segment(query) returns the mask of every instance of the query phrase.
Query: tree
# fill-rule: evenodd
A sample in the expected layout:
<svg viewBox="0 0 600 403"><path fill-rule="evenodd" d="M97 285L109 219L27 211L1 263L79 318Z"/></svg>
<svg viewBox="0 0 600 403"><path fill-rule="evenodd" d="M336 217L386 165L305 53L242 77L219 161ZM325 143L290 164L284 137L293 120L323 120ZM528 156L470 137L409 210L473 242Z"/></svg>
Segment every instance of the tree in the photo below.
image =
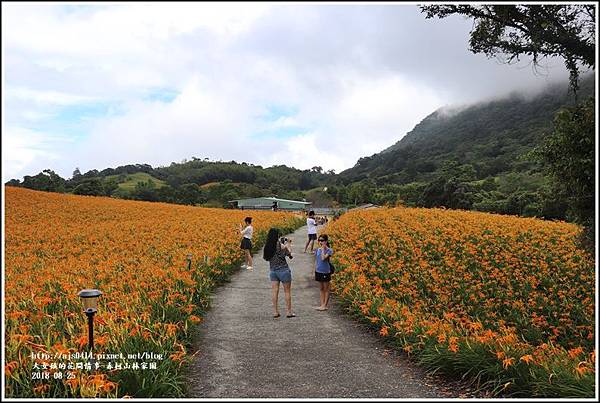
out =
<svg viewBox="0 0 600 403"><path fill-rule="evenodd" d="M206 203L207 199L204 195L201 188L197 185L192 183L188 183L180 186L177 193L177 202L183 204L193 205L202 203Z"/></svg>
<svg viewBox="0 0 600 403"><path fill-rule="evenodd" d="M21 184L20 180L16 179L12 179L5 183L7 184L4 185L9 186L20 187L21 185Z"/></svg>
<svg viewBox="0 0 600 403"><path fill-rule="evenodd" d="M103 184L104 190L106 196L111 196L114 191L119 187L116 179L108 179L110 180L105 180Z"/></svg>
<svg viewBox="0 0 600 403"><path fill-rule="evenodd" d="M593 235L593 228L595 209L595 118L595 106L594 97L589 99L575 106L563 109L557 113L554 122L554 132L547 137L542 145L535 150L534 154L544 162L547 169L554 180L555 192L566 199L568 206L568 214L577 222L587 227L588 237Z"/></svg>
<svg viewBox="0 0 600 403"><path fill-rule="evenodd" d="M302 171L302 172L299 179L299 186L300 190L306 190L311 188L315 186L315 181L314 183L313 178L311 175L309 171Z"/></svg>
<svg viewBox="0 0 600 403"><path fill-rule="evenodd" d="M154 182L150 179L146 181L141 181L137 182L135 188L132 193L132 197L137 200L150 201L158 201L158 195L156 191L156 186Z"/></svg>
<svg viewBox="0 0 600 403"><path fill-rule="evenodd" d="M53 171L49 169L45 169L37 175L33 176L25 176L22 185L23 187L35 190L45 191L52 192L65 192L65 180Z"/></svg>
<svg viewBox="0 0 600 403"><path fill-rule="evenodd" d="M81 195L102 196L106 194L102 182L99 178L88 178L81 181L81 183L74 188L72 193L77 195Z"/></svg>
<svg viewBox="0 0 600 403"><path fill-rule="evenodd" d="M82 175L80 169L77 167L76 167L72 174L72 180L77 181Z"/></svg>
<svg viewBox="0 0 600 403"><path fill-rule="evenodd" d="M540 58L559 56L563 57L570 76L571 87L574 92L578 90L579 64L591 68L595 68L595 5L589 4L561 5L557 4L535 5L502 5L435 5L421 6L421 11L426 13L426 18L443 18L455 14L464 15L475 19L475 25L471 33L469 44L472 52L485 54L489 57L500 57L505 54L507 63L518 61L521 55L531 56L535 67L539 66Z"/></svg>

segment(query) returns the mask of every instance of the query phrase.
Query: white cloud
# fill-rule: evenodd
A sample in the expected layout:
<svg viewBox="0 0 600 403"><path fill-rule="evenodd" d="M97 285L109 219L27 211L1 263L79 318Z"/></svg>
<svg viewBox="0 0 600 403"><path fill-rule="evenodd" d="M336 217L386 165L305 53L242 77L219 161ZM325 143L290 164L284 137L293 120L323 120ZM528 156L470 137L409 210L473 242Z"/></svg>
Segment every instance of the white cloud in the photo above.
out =
<svg viewBox="0 0 600 403"><path fill-rule="evenodd" d="M154 43L167 41L174 37L201 29L205 29L223 37L231 37L241 34L271 6L267 4L227 3L214 4L190 3L151 4L119 4L81 7L78 11L66 13L61 5L19 4L3 4L3 13L8 14L3 20L7 44L40 53L72 54L78 56L84 55L95 58L106 56L152 51Z"/></svg>
<svg viewBox="0 0 600 403"><path fill-rule="evenodd" d="M302 134L282 141L279 152L275 155L268 156L264 157L264 165L268 166L284 164L288 166L293 166L299 169L309 169L315 166L321 166L324 170L335 169L338 173L346 163L345 158L341 157L339 153L339 149L336 145L327 135L317 132Z"/></svg>
<svg viewBox="0 0 600 403"><path fill-rule="evenodd" d="M269 125L270 130L271 129L286 128L297 127L299 126L299 122L294 117L286 116L282 116L277 119Z"/></svg>
<svg viewBox="0 0 600 403"><path fill-rule="evenodd" d="M98 123L87 140L82 144L77 152L86 163L86 170L94 167L133 163L147 163L151 160L153 165L165 164L194 156L216 159L222 158L229 153L237 151L241 156L243 150L242 143L237 141L250 124L244 117L244 107L233 98L210 92L200 84L199 79L194 78L187 83L178 96L170 103L143 101L137 101L126 105L127 113Z"/></svg>
<svg viewBox="0 0 600 403"><path fill-rule="evenodd" d="M9 99L14 98L20 100L30 101L35 104L43 104L64 106L84 103L95 102L99 100L98 98L94 97L72 94L56 91L43 91L22 87L10 87L4 92L5 97Z"/></svg>
<svg viewBox="0 0 600 403"><path fill-rule="evenodd" d="M45 169L52 169L52 165L57 163L61 157L60 149L64 149L64 145L71 143L70 139L60 135L44 133L37 131L16 127L8 127L3 130L2 143L2 162L3 182L26 175L34 175Z"/></svg>
<svg viewBox="0 0 600 403"><path fill-rule="evenodd" d="M22 118L23 118L28 121L37 121L49 118L55 115L53 113L41 112L33 110L23 110L20 114Z"/></svg>
<svg viewBox="0 0 600 403"><path fill-rule="evenodd" d="M425 20L415 5L218 3L143 3L66 5L48 3L2 3L5 122L11 127L12 147L21 156L7 160L5 165L20 174L35 174L52 162L61 176L69 176L78 165L83 171L133 163L147 163L156 166L193 157L242 161L261 165L284 164L302 169L318 165L338 172L353 165L358 159L389 147L440 105L464 103L518 88L538 87L547 80L534 75L530 70L501 65L467 51L470 22L451 18L440 21ZM100 101L107 105L118 105L119 115L93 116L75 142L61 142L41 129L35 132L28 129L30 122L62 124L58 119L60 109ZM171 101L151 101L147 95L164 89L178 95ZM256 133L290 129L304 130L298 135L256 137ZM551 70L548 80L565 74L560 65ZM272 109L289 111L266 119ZM82 122L86 116L72 116Z"/></svg>

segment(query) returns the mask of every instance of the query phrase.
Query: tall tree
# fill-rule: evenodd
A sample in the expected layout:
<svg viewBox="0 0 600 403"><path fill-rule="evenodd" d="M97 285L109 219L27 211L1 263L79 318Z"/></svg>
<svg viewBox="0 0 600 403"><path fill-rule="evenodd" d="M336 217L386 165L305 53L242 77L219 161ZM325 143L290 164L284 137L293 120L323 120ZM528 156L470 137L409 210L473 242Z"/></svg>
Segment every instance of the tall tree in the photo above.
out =
<svg viewBox="0 0 600 403"><path fill-rule="evenodd" d="M585 4L564 5L557 4L535 5L502 5L435 5L421 6L421 11L426 13L426 18L438 17L443 18L455 14L474 18L475 24L470 36L470 50L475 53L484 53L489 57L508 58L504 61L510 63L518 60L521 55L531 56L535 66L539 66L540 58L555 56L563 57L570 76L571 89L577 92L580 66L595 68L595 4Z"/></svg>
<svg viewBox="0 0 600 403"><path fill-rule="evenodd" d="M554 122L554 131L547 137L542 145L535 149L534 154L544 161L548 170L554 181L554 188L555 194L563 197L567 202L570 218L586 227L584 235L586 243L593 247L593 237L595 206L595 146L594 142L595 128L594 114L596 110L594 99L590 98L584 102L572 107L563 109L556 114Z"/></svg>

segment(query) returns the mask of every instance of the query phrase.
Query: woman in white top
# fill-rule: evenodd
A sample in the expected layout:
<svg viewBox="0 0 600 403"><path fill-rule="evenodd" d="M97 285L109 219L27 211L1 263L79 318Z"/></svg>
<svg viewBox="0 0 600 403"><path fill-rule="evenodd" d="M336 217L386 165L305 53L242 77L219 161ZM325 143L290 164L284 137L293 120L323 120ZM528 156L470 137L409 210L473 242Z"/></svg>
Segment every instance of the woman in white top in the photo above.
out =
<svg viewBox="0 0 600 403"><path fill-rule="evenodd" d="M313 251L315 241L317 238L317 226L316 222L314 218L314 211L311 210L307 219L308 233L308 239L304 249L304 253L306 253L309 243L311 246L311 254Z"/></svg>
<svg viewBox="0 0 600 403"><path fill-rule="evenodd" d="M245 219L246 226L243 230L240 223L240 232L243 237L241 241L240 248L245 251L246 264L241 267L249 270L253 270L252 264L253 264L251 251L252 249L252 243L251 241L253 233L253 228L251 224L252 218L247 216Z"/></svg>

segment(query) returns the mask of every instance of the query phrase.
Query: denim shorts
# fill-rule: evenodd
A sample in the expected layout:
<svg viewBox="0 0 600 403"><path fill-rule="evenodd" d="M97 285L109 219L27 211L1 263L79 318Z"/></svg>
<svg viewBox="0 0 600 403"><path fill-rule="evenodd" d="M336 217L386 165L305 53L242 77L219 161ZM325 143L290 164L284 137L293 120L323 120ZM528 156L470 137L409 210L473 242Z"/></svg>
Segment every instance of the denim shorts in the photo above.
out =
<svg viewBox="0 0 600 403"><path fill-rule="evenodd" d="M288 268L289 269L278 270L274 270L270 271L270 280L273 281L279 281L285 283L290 283L292 280L291 274L291 270Z"/></svg>

